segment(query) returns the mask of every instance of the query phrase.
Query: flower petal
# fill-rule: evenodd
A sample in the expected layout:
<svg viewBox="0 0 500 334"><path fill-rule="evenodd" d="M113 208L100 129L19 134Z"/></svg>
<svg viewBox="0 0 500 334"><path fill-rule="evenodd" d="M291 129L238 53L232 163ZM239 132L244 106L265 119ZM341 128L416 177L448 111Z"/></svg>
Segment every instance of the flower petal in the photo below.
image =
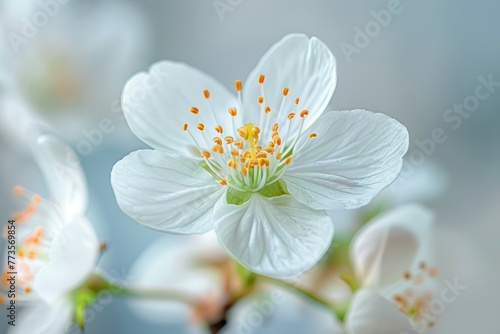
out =
<svg viewBox="0 0 500 334"><path fill-rule="evenodd" d="M367 289L362 289L356 293L351 304L346 321L346 327L351 334L416 334L417 332L413 330L409 319L402 313L398 310L396 305L387 300L377 293Z"/></svg>
<svg viewBox="0 0 500 334"><path fill-rule="evenodd" d="M299 201L315 209L325 209L356 208L366 204L378 193L395 180L401 169L403 156L406 152L408 147L408 133L405 127L395 120L385 115L362 110L327 112L310 129L319 136L310 140L295 156L283 178L287 183L289 192Z"/></svg>
<svg viewBox="0 0 500 334"><path fill-rule="evenodd" d="M130 278L138 288L174 291L202 300L212 299L214 307L222 307L225 301L224 281L222 271L209 264L216 263L223 263L229 259L220 245L214 231L201 235L179 236L170 236L156 241L143 252L139 258L135 261L130 273ZM131 309L142 318L154 323L190 322L193 311L190 306L176 301L140 300L130 302Z"/></svg>
<svg viewBox="0 0 500 334"><path fill-rule="evenodd" d="M403 279L404 272L413 269L414 263L425 258L422 251L429 250L431 241L430 231L434 218L433 214L423 206L411 204L399 207L374 219L358 232L351 243L350 256L357 276L363 286L379 290L383 289Z"/></svg>
<svg viewBox="0 0 500 334"><path fill-rule="evenodd" d="M75 152L67 145L54 136L50 135L43 135L38 137L36 145L34 148L34 155L44 175L52 195L63 211L65 218L69 221L78 215L84 213L87 207L88 195L86 179Z"/></svg>
<svg viewBox="0 0 500 334"><path fill-rule="evenodd" d="M261 110L261 106L257 102L258 97L262 94L261 87L258 83L259 74L265 74L264 91L264 105L271 108L272 119L281 123L287 120L286 115L294 109L294 101L296 97L300 97L299 110L307 109L311 112L305 121L305 129L318 119L328 105L336 86L336 60L326 45L315 37L309 39L306 35L298 34L291 34L286 36L272 47L261 59L245 82L243 100L245 111L244 117L246 122L252 122L256 125L263 127L266 114ZM289 88L289 93L281 109L280 108L283 98L282 91L285 87ZM294 122L291 134L297 133L299 122ZM267 137L268 128L261 128L263 137Z"/></svg>
<svg viewBox="0 0 500 334"><path fill-rule="evenodd" d="M82 283L94 271L99 252L99 244L93 228L89 222L85 219L79 219L71 223L64 225L60 231L55 236L50 249L49 262L45 266L41 268L35 278L34 289L47 303L51 303L65 293L75 288Z"/></svg>
<svg viewBox="0 0 500 334"><path fill-rule="evenodd" d="M219 240L227 251L237 260L254 272L265 275L278 278L288 278L296 276L315 265L323 255L330 245L334 231L333 224L325 212L313 210L296 201L293 197L287 195L283 196L268 198L255 194L248 201L241 205L234 205L224 202L215 209L214 218L216 222L216 230Z"/></svg>
<svg viewBox="0 0 500 334"><path fill-rule="evenodd" d="M212 217L212 211L215 204L225 191L224 187L217 183L213 176L199 165L195 160L155 150L140 150L130 154L115 165L111 174L111 183L119 206L128 216L137 222L155 230L181 234L198 233L203 233L213 228Z"/></svg>
<svg viewBox="0 0 500 334"><path fill-rule="evenodd" d="M169 152L182 154L191 153L192 142L187 133L182 131L183 123L194 125L198 123L197 117L189 112L190 107L195 105L199 110L199 115L203 121L206 128L212 130L216 124L202 92L206 87L211 93L210 101L213 111L218 114L216 122L225 128L232 123L226 109L237 105L237 100L227 89L210 76L185 64L168 61L163 61L152 65L148 73L140 72L130 79L125 86L122 97L122 104L125 117L133 133L151 147ZM193 135L202 137L198 130L192 131Z"/></svg>
<svg viewBox="0 0 500 334"><path fill-rule="evenodd" d="M9 326L8 334L24 334L28 333L32 334L61 333L71 333L70 328L73 312L73 307L69 299L63 299L58 300L54 305L48 305L42 302L37 303L29 306L24 310L22 310L16 323L16 326Z"/></svg>

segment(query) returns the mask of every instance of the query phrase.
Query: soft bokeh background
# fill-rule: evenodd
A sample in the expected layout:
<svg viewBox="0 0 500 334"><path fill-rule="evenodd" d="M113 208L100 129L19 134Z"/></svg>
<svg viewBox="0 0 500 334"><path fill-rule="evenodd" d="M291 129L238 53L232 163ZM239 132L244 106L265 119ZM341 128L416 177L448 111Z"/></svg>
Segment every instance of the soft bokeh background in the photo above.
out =
<svg viewBox="0 0 500 334"><path fill-rule="evenodd" d="M500 86L456 129L442 118L447 110L474 94L480 76L500 83L500 4L493 0L474 1L460 0L400 0L401 13L392 16L390 23L373 36L368 44L348 59L341 48L346 43L355 47L355 30L374 20L371 12L386 9L390 1L278 0L218 0L232 9L219 13L214 6L218 1L184 0L180 1L128 0L127 11L112 10L114 3L110 3L108 24L118 29L84 29L86 38L98 39L104 31L110 31L110 39L127 40L103 51L102 59L106 59L108 53L114 52L124 58L133 57L123 71L120 86L135 72L146 69L153 61L171 59L188 63L209 73L229 87L235 79L244 79L266 50L287 33L302 32L319 38L328 45L336 56L338 67L338 86L331 105L334 110L361 108L386 113L406 125L411 135L409 156L419 157L417 142L428 140L436 128L442 128L447 141L435 144L435 152L425 156L425 160L438 163L448 174L448 189L444 195L426 203L437 211L440 225L461 236L453 239L448 232L443 237L443 247L450 243L454 246L447 259L464 273L463 279L469 287L462 298L463 309L457 306L455 333L474 333L495 334L500 332L500 326L496 320L500 295L497 288L499 275L498 260L500 253L500 131ZM81 131L74 130L68 140L76 149L85 138L82 131L98 128L101 118L110 118L116 126L116 131L104 133L102 143L94 146L89 154L79 154L87 175L91 194L90 216L95 218L95 226L101 238L110 245L99 265L118 279L126 281L128 269L144 248L162 235L133 223L117 208L108 178L113 164L131 151L144 146L128 130L124 121L113 109L120 90L108 96L109 101L89 112L97 115L81 123ZM136 317L122 297L115 297L88 325L86 333L184 333L184 329L150 324ZM12 209L9 205L10 187L28 178L37 179L31 174L30 159L15 151L17 138L10 134L1 149L1 220L6 221ZM60 6L59 12L19 53L28 52L52 25L90 20L90 26L101 24L88 8L67 22L59 23L58 18L79 2L75 0ZM25 15L21 12L3 12L1 16L4 22L15 25ZM92 78L96 87L104 84L98 75ZM80 1L89 6L108 1ZM291 325L301 319L290 319ZM9 127L13 133L15 124ZM68 117L78 119L81 115Z"/></svg>

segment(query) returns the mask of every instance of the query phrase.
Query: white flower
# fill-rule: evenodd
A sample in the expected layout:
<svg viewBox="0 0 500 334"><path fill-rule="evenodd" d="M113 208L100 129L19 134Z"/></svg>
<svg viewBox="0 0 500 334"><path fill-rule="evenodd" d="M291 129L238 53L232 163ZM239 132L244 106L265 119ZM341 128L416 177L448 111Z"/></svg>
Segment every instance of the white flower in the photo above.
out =
<svg viewBox="0 0 500 334"><path fill-rule="evenodd" d="M115 1L93 4L74 2L59 4L57 0L52 3L58 7L57 13L48 18L48 23L42 27L37 26L40 13L47 15L45 7L40 5L39 1L29 0L25 1L4 1L4 9L10 18L10 22L1 21L5 26L5 50L0 51L6 63L4 76L10 77L3 81L0 71L0 85L10 94L20 95L28 102L35 113L56 128L66 140L87 139L82 131L87 130L95 145L99 144L99 137L91 131L96 128L105 133L123 124L118 103L121 89L125 80L141 66L147 55L148 45L146 25L141 15L128 5ZM112 120L112 124L103 120Z"/></svg>
<svg viewBox="0 0 500 334"><path fill-rule="evenodd" d="M336 68L334 56L318 38L294 34L285 37L266 53L243 85L240 80L235 82L236 97L209 76L185 64L165 61L153 65L148 73L138 73L125 86L122 99L124 114L131 129L138 137L155 149L135 151L116 164L112 172L111 181L120 208L134 220L151 228L172 233L203 233L214 228L222 245L234 258L254 272L280 278L293 277L310 268L321 258L332 240L333 226L324 209L355 208L368 203L370 199L397 177L408 145L408 135L405 127L387 116L362 110L323 113L331 98L336 84Z"/></svg>
<svg viewBox="0 0 500 334"><path fill-rule="evenodd" d="M389 334L412 333L421 332L430 333L437 319L436 314L432 314L429 307L436 294L437 283L435 279L438 273L429 261L435 261L433 256L431 228L435 217L424 207L412 204L397 208L374 219L360 231L351 244L351 257L356 276L361 287L354 295L346 321L346 328L350 334L378 333Z"/></svg>
<svg viewBox="0 0 500 334"><path fill-rule="evenodd" d="M51 333L61 332L58 327L67 313L72 315L69 294L86 280L94 270L99 253L99 244L92 226L84 215L87 205L87 190L84 176L74 153L69 147L50 135L44 135L39 137L33 151L38 164L43 173L53 198L49 200L18 186L14 188L14 193L27 203L24 209L13 214L16 230L17 251L15 269L16 273L17 297L22 301L37 301L26 313L26 318L22 317L18 320L20 324L15 329L24 333L47 333L43 329L44 322L33 323L28 320L32 317L46 317L54 327ZM3 234L8 237L8 229ZM20 331L29 327L32 330ZM7 267L5 277L9 276Z"/></svg>
<svg viewBox="0 0 500 334"><path fill-rule="evenodd" d="M227 264L229 259L218 243L214 233L209 233L199 236L169 237L156 241L141 254L135 262L130 272L130 276L133 282L129 283L136 289L176 291L192 298L196 301L210 305L210 311L216 315L221 311L226 302L227 297L224 290L224 283ZM193 330L201 330L201 324L197 320L198 314L191 306L177 301L143 300L131 300L129 304L134 312L148 321L158 323L173 323L190 324Z"/></svg>

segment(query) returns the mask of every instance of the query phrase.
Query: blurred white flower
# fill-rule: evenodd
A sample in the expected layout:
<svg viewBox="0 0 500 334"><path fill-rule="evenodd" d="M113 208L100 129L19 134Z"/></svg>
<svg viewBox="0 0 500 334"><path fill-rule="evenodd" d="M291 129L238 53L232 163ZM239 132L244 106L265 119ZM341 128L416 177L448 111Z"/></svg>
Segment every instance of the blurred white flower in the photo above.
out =
<svg viewBox="0 0 500 334"><path fill-rule="evenodd" d="M423 332L430 333L436 321L436 315L429 312L429 306L432 300L439 297L435 295L438 285L436 281L437 269L430 264L435 260L433 253L431 232L434 216L426 209L418 205L406 205L395 209L376 218L369 223L357 234L351 245L351 257L359 288L353 298L346 320L346 329L353 334L376 333L393 334Z"/></svg>
<svg viewBox="0 0 500 334"><path fill-rule="evenodd" d="M296 34L286 36L266 53L243 85L239 80L235 82L236 97L210 76L184 64L166 61L153 65L148 73L139 73L128 82L123 91L123 109L129 126L140 139L155 149L134 152L116 164L112 172L111 181L120 208L134 220L151 228L172 233L203 233L215 228L219 240L229 254L245 266L258 273L280 278L293 277L310 268L319 260L329 246L333 235L333 226L324 209L358 207L365 204L398 176L408 144L408 134L405 127L387 116L360 110L323 113L334 91L336 80L335 59L326 46L316 38ZM186 122L197 122L196 129L191 132Z"/></svg>
<svg viewBox="0 0 500 334"><path fill-rule="evenodd" d="M175 301L148 300L144 299L129 301L130 308L141 317L151 322L160 323L172 323L189 324L193 331L204 331L202 320L212 319L216 320L228 297L225 290L227 279L226 275L231 265L228 257L220 246L214 233L208 233L200 236L170 237L158 240L145 250L136 260L130 272L133 282L130 283L134 289L143 289L155 291L170 290L189 296L202 305L207 305L207 310L198 310L189 305Z"/></svg>
<svg viewBox="0 0 500 334"><path fill-rule="evenodd" d="M14 194L22 198L26 204L23 210L14 213L12 217L16 222L17 257L15 267L18 299L22 301L36 301L35 305L29 307L25 316L18 318L18 324L12 333L47 333L41 322L30 322L31 317L46 317L52 329L51 333L63 332L58 329L66 315L72 315L72 308L70 300L70 293L84 282L94 270L99 253L99 244L93 228L84 215L87 207L87 191L85 179L74 152L66 145L51 135L39 136L33 152L51 193L52 199L46 199L19 186L14 188ZM9 278L12 268L6 268L3 283ZM9 233L6 228L3 236L8 237Z"/></svg>
<svg viewBox="0 0 500 334"><path fill-rule="evenodd" d="M21 95L30 105L32 110L56 128L65 139L73 141L83 139L87 140L85 133L91 138L93 128L107 133L125 123L121 118L119 103L120 92L126 79L146 61L148 46L146 23L138 11L122 2L108 1L92 4L79 2L61 3L54 1L57 10L38 1L3 1L6 43L3 53L8 80L3 80L7 93ZM41 27L36 18L47 16L47 23ZM100 130L102 119L107 119L104 131ZM96 143L91 144L98 145L103 140L94 135Z"/></svg>

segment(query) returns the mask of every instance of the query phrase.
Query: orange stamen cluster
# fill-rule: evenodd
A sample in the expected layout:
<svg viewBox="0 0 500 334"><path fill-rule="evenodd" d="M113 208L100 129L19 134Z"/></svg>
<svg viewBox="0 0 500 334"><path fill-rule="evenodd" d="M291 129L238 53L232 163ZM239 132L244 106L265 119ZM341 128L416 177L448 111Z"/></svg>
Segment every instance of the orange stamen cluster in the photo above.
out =
<svg viewBox="0 0 500 334"><path fill-rule="evenodd" d="M196 106L191 106L189 111L199 119L196 127L203 135L207 146L201 147L189 130L187 122L182 125L182 130L188 132L213 175L217 177L221 185L227 185L236 178L240 180L240 184L246 184L251 189L256 188L248 184L263 186L262 179L266 181L268 168L270 177L274 176L279 177L293 159L293 155L305 145L302 145L298 150L294 147L302 131L304 119L309 114L309 110L296 111L300 101L298 97L294 99L295 109L287 115L289 123L288 130L284 138L280 135L278 123L274 123L267 132L271 136L267 138L261 138L261 129L250 122L236 129L235 121L239 111L244 112L241 98L242 84L240 80L236 80L234 84L240 106L229 107L227 111L231 118L232 124L237 136L226 135L222 136L224 129L217 121L218 114L214 112L209 102L207 102L212 117L215 123L214 129L216 136L210 136L200 116L200 109ZM265 99L264 93L265 74L260 74L256 79L261 88L261 94L257 98L257 102L261 107L260 111L267 115L273 113L270 105L264 105ZM288 141L291 125L298 113L301 119L300 130L293 140ZM284 87L281 92L283 97L278 113L281 113L287 97L290 91L288 87ZM208 101L211 95L208 89L203 89L202 94ZM266 118L263 125L268 129L270 119ZM317 137L315 132L309 134L307 140Z"/></svg>
<svg viewBox="0 0 500 334"><path fill-rule="evenodd" d="M413 321L419 323L427 313L430 303L435 297L431 290L418 291L418 289L426 280L435 278L439 271L434 267L430 267L423 261L419 263L419 270L416 272L407 271L403 273L403 279L410 284L401 292L393 295L393 299L400 311L410 317ZM432 327L434 325L431 321L428 326Z"/></svg>

